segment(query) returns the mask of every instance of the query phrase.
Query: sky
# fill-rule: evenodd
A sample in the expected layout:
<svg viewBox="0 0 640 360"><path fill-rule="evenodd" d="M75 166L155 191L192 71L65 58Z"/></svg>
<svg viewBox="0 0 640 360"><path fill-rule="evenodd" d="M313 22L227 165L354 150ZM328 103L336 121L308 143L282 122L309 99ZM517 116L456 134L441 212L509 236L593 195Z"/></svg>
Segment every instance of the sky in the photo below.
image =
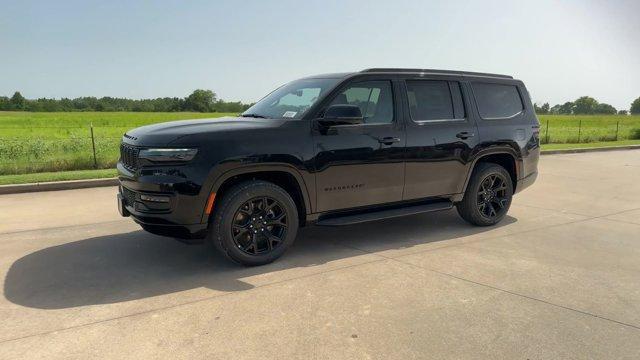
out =
<svg viewBox="0 0 640 360"><path fill-rule="evenodd" d="M316 1L212 1L117 1L58 1L0 0L0 95L11 96L17 89L27 98L51 97L108 96L133 98L184 97L197 88L210 89L227 101L254 102L279 85L297 78L322 73L356 71L372 67L403 67L462 70L509 74L524 81L535 102L564 103L586 94L620 109L628 109L632 100L640 96L640 1L545 1L422 1L418 0Z"/></svg>

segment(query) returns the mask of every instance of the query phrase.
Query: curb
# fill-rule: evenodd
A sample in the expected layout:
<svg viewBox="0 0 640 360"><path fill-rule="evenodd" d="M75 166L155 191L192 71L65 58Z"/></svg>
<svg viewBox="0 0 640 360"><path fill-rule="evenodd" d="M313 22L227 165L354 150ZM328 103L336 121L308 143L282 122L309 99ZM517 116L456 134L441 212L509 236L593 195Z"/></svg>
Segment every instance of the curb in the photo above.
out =
<svg viewBox="0 0 640 360"><path fill-rule="evenodd" d="M565 154L578 153L597 152L616 151L625 150L640 149L640 145L626 145L624 146L603 147L595 148L578 148L570 149L548 150L542 150L541 155Z"/></svg>
<svg viewBox="0 0 640 360"><path fill-rule="evenodd" d="M118 178L106 178L104 179L70 180L69 181L49 182L33 183L10 185L0 185L0 194L9 194L22 193L46 191L69 190L74 189L113 186L119 185Z"/></svg>

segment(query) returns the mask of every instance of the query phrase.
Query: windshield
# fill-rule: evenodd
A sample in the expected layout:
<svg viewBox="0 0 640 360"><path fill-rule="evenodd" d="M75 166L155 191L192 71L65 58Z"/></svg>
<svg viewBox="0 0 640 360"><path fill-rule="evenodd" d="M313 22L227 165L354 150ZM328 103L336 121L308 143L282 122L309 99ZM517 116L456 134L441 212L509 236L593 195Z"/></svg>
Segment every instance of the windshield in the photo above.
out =
<svg viewBox="0 0 640 360"><path fill-rule="evenodd" d="M246 117L299 119L303 116L308 109L329 90L335 86L341 79L336 79L324 78L322 79L305 79L297 80L282 86L265 97L244 112L241 116Z"/></svg>

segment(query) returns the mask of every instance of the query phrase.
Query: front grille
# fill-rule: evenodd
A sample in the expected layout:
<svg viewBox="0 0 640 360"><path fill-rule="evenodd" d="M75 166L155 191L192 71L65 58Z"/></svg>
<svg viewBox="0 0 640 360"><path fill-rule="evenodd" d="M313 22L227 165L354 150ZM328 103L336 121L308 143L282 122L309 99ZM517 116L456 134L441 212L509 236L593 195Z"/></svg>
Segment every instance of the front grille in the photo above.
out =
<svg viewBox="0 0 640 360"><path fill-rule="evenodd" d="M120 151L120 160L123 166L128 169L133 171L137 170L138 166L138 159L139 149L133 146L121 142Z"/></svg>
<svg viewBox="0 0 640 360"><path fill-rule="evenodd" d="M121 187L122 190L121 193L125 203L125 205L130 206L134 206L134 203L136 199L136 193L132 191L125 187Z"/></svg>

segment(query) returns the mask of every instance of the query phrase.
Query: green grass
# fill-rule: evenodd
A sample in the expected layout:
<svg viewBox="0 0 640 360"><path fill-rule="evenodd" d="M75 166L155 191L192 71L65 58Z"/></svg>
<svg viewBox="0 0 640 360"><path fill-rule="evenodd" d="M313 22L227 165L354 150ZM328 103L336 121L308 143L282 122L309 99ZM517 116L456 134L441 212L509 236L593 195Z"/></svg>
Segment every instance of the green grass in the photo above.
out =
<svg viewBox="0 0 640 360"><path fill-rule="evenodd" d="M0 175L91 169L95 168L91 137L91 127L93 123L96 152L97 168L103 169L115 167L119 154L119 143L123 134L130 129L144 125L175 120L219 117L234 114L216 113L155 113L109 112L36 113L24 112L0 112Z"/></svg>
<svg viewBox="0 0 640 360"><path fill-rule="evenodd" d="M32 183L71 180L94 179L117 177L117 171L114 169L99 169L97 170L81 170L73 171L51 172L26 174L10 175L0 175L0 185Z"/></svg>
<svg viewBox="0 0 640 360"><path fill-rule="evenodd" d="M640 139L640 116L608 115L538 115L541 124L540 137L542 143L590 143L620 140ZM547 120L548 122L548 137L547 134ZM616 129L618 126L617 136L616 140Z"/></svg>

